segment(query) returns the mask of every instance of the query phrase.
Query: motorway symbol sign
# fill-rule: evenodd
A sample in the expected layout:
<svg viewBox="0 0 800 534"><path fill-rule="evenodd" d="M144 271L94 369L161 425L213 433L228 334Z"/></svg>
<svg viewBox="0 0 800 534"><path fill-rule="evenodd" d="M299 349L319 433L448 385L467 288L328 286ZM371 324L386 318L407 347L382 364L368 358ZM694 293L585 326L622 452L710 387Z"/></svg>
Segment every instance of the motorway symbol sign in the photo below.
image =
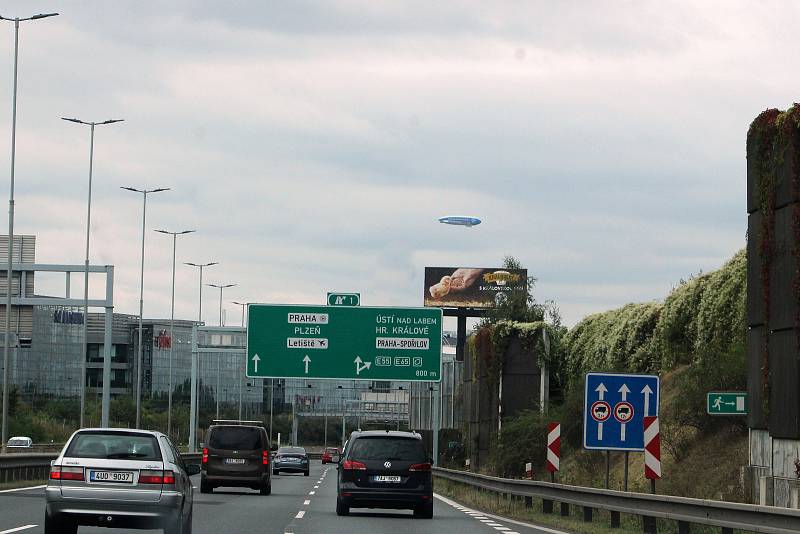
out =
<svg viewBox="0 0 800 534"><path fill-rule="evenodd" d="M420 381L439 382L441 374L442 310L433 308L384 308L353 306L272 305L250 304L248 311L247 348L247 378L291 378Z"/></svg>
<svg viewBox="0 0 800 534"><path fill-rule="evenodd" d="M747 392L709 392L707 395L707 413L711 415L747 415Z"/></svg>
<svg viewBox="0 0 800 534"><path fill-rule="evenodd" d="M608 373L587 373L585 385L584 431L584 447L588 449L640 451L644 451L644 417L658 415L660 382L658 376Z"/></svg>
<svg viewBox="0 0 800 534"><path fill-rule="evenodd" d="M330 306L360 306L360 293L339 293L329 292L327 295L327 304Z"/></svg>

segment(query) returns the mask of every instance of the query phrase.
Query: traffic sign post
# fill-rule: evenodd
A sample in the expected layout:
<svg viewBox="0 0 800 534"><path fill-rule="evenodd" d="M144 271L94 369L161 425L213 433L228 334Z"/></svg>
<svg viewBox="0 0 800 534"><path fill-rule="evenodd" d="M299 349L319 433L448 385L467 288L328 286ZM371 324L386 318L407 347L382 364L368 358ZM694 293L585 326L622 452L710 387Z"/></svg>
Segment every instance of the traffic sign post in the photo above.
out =
<svg viewBox="0 0 800 534"><path fill-rule="evenodd" d="M272 305L250 304L248 310L247 347L247 378L284 378L417 381L440 382L441 372L442 310L434 308L383 308L354 306Z"/></svg>
<svg viewBox="0 0 800 534"><path fill-rule="evenodd" d="M710 415L747 415L747 392L709 392L707 395L707 413Z"/></svg>
<svg viewBox="0 0 800 534"><path fill-rule="evenodd" d="M341 293L329 292L327 295L327 304L330 306L360 306L360 293Z"/></svg>
<svg viewBox="0 0 800 534"><path fill-rule="evenodd" d="M631 451L643 451L645 447L644 438L644 416L658 416L660 383L659 376L606 373L587 373L585 384L584 437L584 447L588 449Z"/></svg>
<svg viewBox="0 0 800 534"><path fill-rule="evenodd" d="M560 470L560 450L561 440L560 435L561 431L559 422L550 422L547 427L547 433L546 470L551 473L551 481L553 481L554 473Z"/></svg>

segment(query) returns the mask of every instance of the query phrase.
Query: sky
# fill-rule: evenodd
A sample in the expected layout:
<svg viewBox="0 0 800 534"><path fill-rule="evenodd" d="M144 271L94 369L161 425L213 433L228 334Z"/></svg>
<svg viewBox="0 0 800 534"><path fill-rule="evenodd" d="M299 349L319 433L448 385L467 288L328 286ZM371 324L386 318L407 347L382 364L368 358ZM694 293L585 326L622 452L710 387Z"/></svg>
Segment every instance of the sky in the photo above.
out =
<svg viewBox="0 0 800 534"><path fill-rule="evenodd" d="M115 266L115 312L138 314L143 197L119 188L172 188L147 198L144 316L166 318L170 315L172 239L153 230L198 230L177 240L176 318L197 318L199 273L181 262L221 262L205 271L204 283L238 284L223 294L227 324L239 324L242 309L230 301L323 304L327 291L360 291L364 306L420 306L425 266L496 266L512 254L537 278L535 299L555 301L569 326L590 314L633 302L661 299L683 278L719 267L745 244L745 137L750 122L763 108L788 108L797 97L800 3L788 1L476 1L447 2L348 0L279 2L188 0L136 2L5 0L0 15L11 17L58 10L59 17L20 23L15 234L36 234L38 262L82 264L85 250L89 128L59 120L70 116L93 122L122 117L126 122L96 127L90 262ZM13 48L13 22L0 25L0 202L7 203L10 163ZM455 214L480 216L482 225L467 229L438 224L437 217ZM203 320L218 322L220 293L204 288ZM54 274L37 277L37 293L63 295L64 281ZM91 277L91 296L101 296L102 278ZM73 295L82 295L82 275L72 278Z"/></svg>

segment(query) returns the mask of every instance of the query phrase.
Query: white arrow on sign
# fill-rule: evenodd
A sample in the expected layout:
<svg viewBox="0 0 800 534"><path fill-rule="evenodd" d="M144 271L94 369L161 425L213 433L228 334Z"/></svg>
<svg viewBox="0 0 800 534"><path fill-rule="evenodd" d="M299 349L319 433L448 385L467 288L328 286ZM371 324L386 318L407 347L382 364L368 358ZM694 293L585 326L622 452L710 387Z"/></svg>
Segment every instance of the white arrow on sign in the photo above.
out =
<svg viewBox="0 0 800 534"><path fill-rule="evenodd" d="M305 366L305 374L308 374L309 370L309 364L311 360L308 355L305 355L304 359L302 361L304 362Z"/></svg>
<svg viewBox="0 0 800 534"><path fill-rule="evenodd" d="M650 416L649 410L650 402L650 397L653 393L653 390L648 386L650 385L645 385L641 392L644 396L644 416Z"/></svg>
<svg viewBox="0 0 800 534"><path fill-rule="evenodd" d="M609 391L608 390L605 385L601 382L595 390L598 394L599 401L603 401L605 393ZM598 421L598 441L603 441L603 423Z"/></svg>
<svg viewBox="0 0 800 534"><path fill-rule="evenodd" d="M627 396L631 391L626 384L623 384L618 391L621 393L621 397L623 402L627 402ZM621 422L620 427L620 438L623 443L626 439L626 424Z"/></svg>
<svg viewBox="0 0 800 534"><path fill-rule="evenodd" d="M371 362L363 362L363 360L359 357L361 356L357 356L354 362L356 365L356 374L359 375L362 371L367 370L371 367Z"/></svg>
<svg viewBox="0 0 800 534"><path fill-rule="evenodd" d="M252 361L254 362L254 373L258 374L258 363L260 360L259 356L256 354L252 357Z"/></svg>

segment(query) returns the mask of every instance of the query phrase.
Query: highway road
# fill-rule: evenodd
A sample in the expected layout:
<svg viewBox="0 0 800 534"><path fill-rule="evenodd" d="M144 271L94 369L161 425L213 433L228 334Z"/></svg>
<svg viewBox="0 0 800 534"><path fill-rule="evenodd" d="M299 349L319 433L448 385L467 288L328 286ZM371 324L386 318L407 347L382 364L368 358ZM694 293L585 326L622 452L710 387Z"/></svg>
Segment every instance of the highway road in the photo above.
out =
<svg viewBox="0 0 800 534"><path fill-rule="evenodd" d="M336 484L336 467L313 463L310 477L287 474L273 477L273 493L269 496L261 496L255 491L220 488L210 495L195 491L193 534L350 534L364 532L375 534L401 532L405 534L428 533L487 534L493 533L514 534L551 533L555 531L531 528L515 523L491 518L447 500L436 498L434 520L413 519L410 511L354 509L349 517L338 517L335 512ZM44 494L43 487L18 491L0 492L0 534L43 534ZM159 532L149 531L81 527L78 533L85 534ZM195 486L199 488L199 477L194 477Z"/></svg>

